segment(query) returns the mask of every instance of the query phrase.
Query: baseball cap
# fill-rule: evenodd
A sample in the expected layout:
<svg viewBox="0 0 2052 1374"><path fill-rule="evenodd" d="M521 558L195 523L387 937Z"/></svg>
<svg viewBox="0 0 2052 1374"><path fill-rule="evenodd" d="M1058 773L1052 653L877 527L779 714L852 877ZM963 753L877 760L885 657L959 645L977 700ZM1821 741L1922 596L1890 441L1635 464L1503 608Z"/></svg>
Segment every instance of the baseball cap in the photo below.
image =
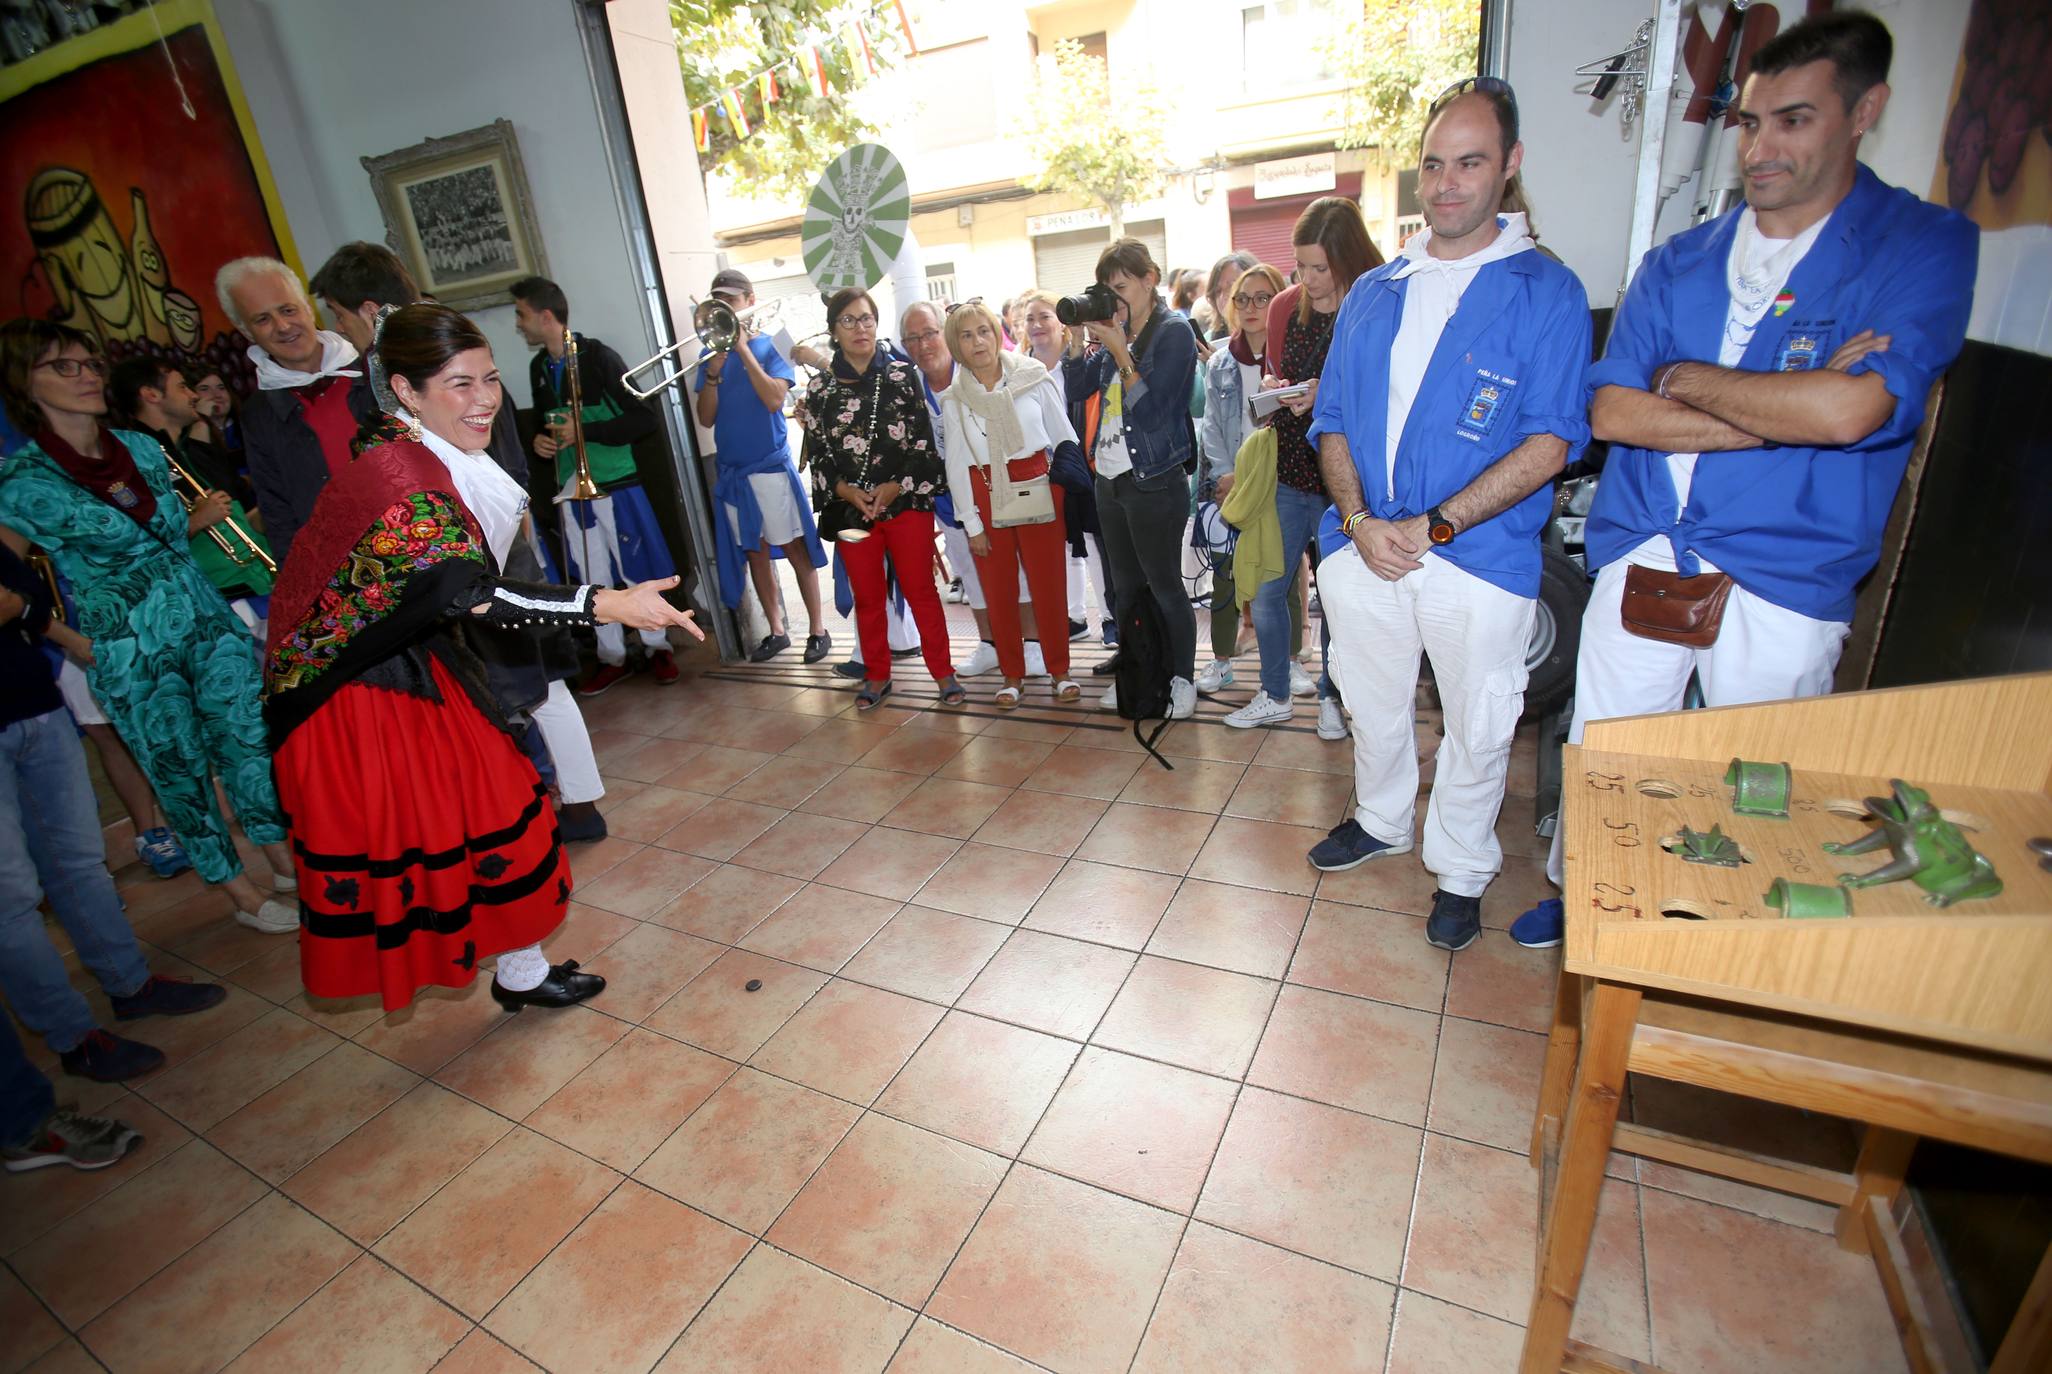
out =
<svg viewBox="0 0 2052 1374"><path fill-rule="evenodd" d="M752 281L738 269L728 268L720 270L713 278L709 288L710 292L730 291L753 295Z"/></svg>

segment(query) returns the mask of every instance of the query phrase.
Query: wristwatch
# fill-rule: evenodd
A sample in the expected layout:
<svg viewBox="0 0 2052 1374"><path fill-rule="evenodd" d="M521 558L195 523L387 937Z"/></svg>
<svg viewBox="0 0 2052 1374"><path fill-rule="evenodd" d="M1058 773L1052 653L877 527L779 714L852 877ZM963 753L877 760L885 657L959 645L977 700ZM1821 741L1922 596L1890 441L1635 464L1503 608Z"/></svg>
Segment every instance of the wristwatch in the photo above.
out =
<svg viewBox="0 0 2052 1374"><path fill-rule="evenodd" d="M1451 543L1457 531L1451 521L1439 506L1435 506L1426 513L1428 524L1428 539L1434 546L1441 546Z"/></svg>

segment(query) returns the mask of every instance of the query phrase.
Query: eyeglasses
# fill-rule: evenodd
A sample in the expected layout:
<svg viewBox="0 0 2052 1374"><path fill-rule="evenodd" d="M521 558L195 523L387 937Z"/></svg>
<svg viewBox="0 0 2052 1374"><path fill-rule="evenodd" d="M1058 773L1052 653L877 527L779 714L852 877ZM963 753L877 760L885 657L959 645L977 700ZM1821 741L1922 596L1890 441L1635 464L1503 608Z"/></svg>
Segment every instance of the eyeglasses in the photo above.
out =
<svg viewBox="0 0 2052 1374"><path fill-rule="evenodd" d="M1517 107L1514 91L1508 82L1496 77L1478 75L1465 78L1450 85L1433 100L1428 111L1428 120L1456 98L1472 91L1486 94L1502 96L1509 104L1514 115Z"/></svg>
<svg viewBox="0 0 2052 1374"><path fill-rule="evenodd" d="M837 318L836 324L843 328L854 329L871 328L877 324L877 317L872 314L855 315L851 314L844 314Z"/></svg>
<svg viewBox="0 0 2052 1374"><path fill-rule="evenodd" d="M927 330L922 332L906 334L901 341L907 345L922 345L932 340L942 337L942 330ZM853 324L849 319L844 318L842 324Z"/></svg>
<svg viewBox="0 0 2052 1374"><path fill-rule="evenodd" d="M49 368L62 378L76 378L82 369L88 370L96 376L103 378L108 374L109 366L106 360L100 357L90 357L85 359L62 358L46 360L35 364L36 368Z"/></svg>
<svg viewBox="0 0 2052 1374"><path fill-rule="evenodd" d="M1237 293L1231 297L1231 303L1238 310L1246 310L1250 308L1264 307L1271 303L1276 293L1269 292L1256 295Z"/></svg>

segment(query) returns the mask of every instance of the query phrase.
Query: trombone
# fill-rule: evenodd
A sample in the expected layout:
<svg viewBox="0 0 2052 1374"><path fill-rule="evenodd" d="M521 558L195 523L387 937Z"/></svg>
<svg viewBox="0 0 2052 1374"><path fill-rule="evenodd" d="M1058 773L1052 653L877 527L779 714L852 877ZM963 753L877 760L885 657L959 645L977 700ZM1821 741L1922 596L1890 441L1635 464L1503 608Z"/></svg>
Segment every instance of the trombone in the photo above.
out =
<svg viewBox="0 0 2052 1374"><path fill-rule="evenodd" d="M570 436L575 458L575 485L570 500L593 501L604 495L592 477L583 425L580 369L577 340L567 327L564 332L565 350L565 374L567 381Z"/></svg>
<svg viewBox="0 0 2052 1374"><path fill-rule="evenodd" d="M646 400L687 373L695 362L726 353L734 347L744 326L752 332L774 330L780 321L783 303L781 299L766 301L738 312L725 301L715 297L695 304L693 315L694 339L681 339L623 374L622 386L639 399ZM668 370L645 388L636 385L634 378L659 366L666 366ZM689 361L679 359L680 351L694 341L701 347L697 357Z"/></svg>
<svg viewBox="0 0 2052 1374"><path fill-rule="evenodd" d="M273 557L260 546L242 524L230 514L218 524L208 527L206 532L229 560L238 565L247 565L253 561L261 564L268 573L276 574L277 565ZM165 456L175 480L173 488L189 515L198 500L212 494L212 489L200 482L166 449ZM176 486L179 481L192 490L191 495Z"/></svg>

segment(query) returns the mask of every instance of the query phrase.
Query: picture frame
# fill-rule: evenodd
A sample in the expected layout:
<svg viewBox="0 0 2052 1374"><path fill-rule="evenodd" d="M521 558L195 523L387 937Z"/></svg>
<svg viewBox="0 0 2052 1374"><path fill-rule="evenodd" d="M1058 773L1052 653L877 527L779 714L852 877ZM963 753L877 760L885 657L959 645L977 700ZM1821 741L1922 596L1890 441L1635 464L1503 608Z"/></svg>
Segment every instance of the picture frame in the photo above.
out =
<svg viewBox="0 0 2052 1374"><path fill-rule="evenodd" d="M548 274L546 256L513 124L501 118L485 126L361 160L370 177L386 225L388 244L406 261L422 292L461 312L511 303L510 286L524 276Z"/></svg>

